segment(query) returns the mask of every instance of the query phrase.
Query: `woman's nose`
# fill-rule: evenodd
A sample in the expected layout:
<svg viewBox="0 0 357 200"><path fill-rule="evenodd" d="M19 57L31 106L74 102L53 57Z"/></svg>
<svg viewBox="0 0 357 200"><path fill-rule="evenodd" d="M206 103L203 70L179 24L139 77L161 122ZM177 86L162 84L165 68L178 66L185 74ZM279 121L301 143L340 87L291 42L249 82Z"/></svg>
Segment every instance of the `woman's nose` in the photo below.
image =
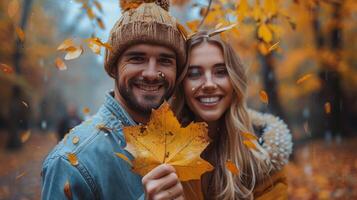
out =
<svg viewBox="0 0 357 200"><path fill-rule="evenodd" d="M210 75L206 75L205 81L202 86L202 89L207 90L213 90L217 89L217 85L213 79L214 78Z"/></svg>

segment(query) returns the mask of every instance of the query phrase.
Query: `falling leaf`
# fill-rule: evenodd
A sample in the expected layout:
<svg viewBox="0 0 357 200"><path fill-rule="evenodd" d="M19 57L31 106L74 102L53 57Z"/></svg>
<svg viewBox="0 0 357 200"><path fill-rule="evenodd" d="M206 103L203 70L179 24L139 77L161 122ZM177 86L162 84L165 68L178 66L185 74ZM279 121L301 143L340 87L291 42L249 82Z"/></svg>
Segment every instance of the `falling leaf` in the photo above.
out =
<svg viewBox="0 0 357 200"><path fill-rule="evenodd" d="M171 165L175 168L178 176L181 181L185 181L195 179L200 179L202 174L213 169L211 165L200 157L201 152L204 150L209 143L209 139L207 131L207 125L204 123L192 123L186 127L181 127L178 121L175 117L168 104L165 102L159 109L153 110L148 124L128 127L124 127L123 131L128 144L126 148L135 158L133 162L133 171L141 175L144 175L157 166L163 163Z"/></svg>
<svg viewBox="0 0 357 200"><path fill-rule="evenodd" d="M241 0L237 8L237 12L238 20L241 21L246 17L247 17L248 13L250 8L249 9L248 1L246 0Z"/></svg>
<svg viewBox="0 0 357 200"><path fill-rule="evenodd" d="M88 115L90 113L90 109L88 107L84 107L83 109L83 113L86 115Z"/></svg>
<svg viewBox="0 0 357 200"><path fill-rule="evenodd" d="M187 27L193 32L197 32L198 28L198 26L200 22L199 20L192 20L194 21L190 21L186 23Z"/></svg>
<svg viewBox="0 0 357 200"><path fill-rule="evenodd" d="M94 19L95 17L95 15L92 9L85 4L85 6L84 6L86 10L87 14L90 19Z"/></svg>
<svg viewBox="0 0 357 200"><path fill-rule="evenodd" d="M266 92L267 91L262 90L261 92L260 90L260 99L263 103L268 104L269 100L268 95Z"/></svg>
<svg viewBox="0 0 357 200"><path fill-rule="evenodd" d="M22 173L17 176L16 176L15 180L19 180L21 178L26 175L26 172L24 172Z"/></svg>
<svg viewBox="0 0 357 200"><path fill-rule="evenodd" d="M62 71L67 69L67 67L63 60L60 58L56 58L55 62L56 68Z"/></svg>
<svg viewBox="0 0 357 200"><path fill-rule="evenodd" d="M273 36L272 33L268 27L265 23L261 23L263 24L259 25L258 30L258 37L262 39L266 42L268 43L272 41Z"/></svg>
<svg viewBox="0 0 357 200"><path fill-rule="evenodd" d="M326 102L324 105L325 112L326 114L330 114L331 112L331 106L330 102Z"/></svg>
<svg viewBox="0 0 357 200"><path fill-rule="evenodd" d="M237 24L235 23L236 24L232 24L218 29L209 34L209 36L213 36L220 33L227 31L235 27Z"/></svg>
<svg viewBox="0 0 357 200"><path fill-rule="evenodd" d="M277 42L271 46L268 50L270 52L276 50L279 46L280 41L279 43L279 41Z"/></svg>
<svg viewBox="0 0 357 200"><path fill-rule="evenodd" d="M98 11L103 12L103 10L101 4L97 1L95 1L93 2L96 7L98 10Z"/></svg>
<svg viewBox="0 0 357 200"><path fill-rule="evenodd" d="M101 45L100 45L92 40L89 42L88 41L88 46L92 51L94 53L99 55L101 50Z"/></svg>
<svg viewBox="0 0 357 200"><path fill-rule="evenodd" d="M101 18L97 17L96 20L98 24L101 29L105 30L105 26L104 23Z"/></svg>
<svg viewBox="0 0 357 200"><path fill-rule="evenodd" d="M307 74L303 76L296 81L297 84L301 84L302 83L313 76L314 75L310 73L308 74Z"/></svg>
<svg viewBox="0 0 357 200"><path fill-rule="evenodd" d="M64 186L64 190L65 196L66 196L68 200L72 200L72 194L69 181L67 180Z"/></svg>
<svg viewBox="0 0 357 200"><path fill-rule="evenodd" d="M28 104L24 101L22 101L22 104L27 108L29 108Z"/></svg>
<svg viewBox="0 0 357 200"><path fill-rule="evenodd" d="M228 162L227 160L225 164L226 166L226 167L232 174L237 175L239 174L239 169L237 167L232 161L228 160Z"/></svg>
<svg viewBox="0 0 357 200"><path fill-rule="evenodd" d="M133 165L129 158L125 155L121 153L115 153L116 155L117 156L122 159L126 161L128 164L132 166Z"/></svg>
<svg viewBox="0 0 357 200"><path fill-rule="evenodd" d="M24 42L25 38L25 34L23 30L21 29L23 28L17 27L16 26L15 30L18 37L21 42Z"/></svg>
<svg viewBox="0 0 357 200"><path fill-rule="evenodd" d="M258 140L257 136L255 134L248 132L241 132L242 136L246 139L251 140Z"/></svg>
<svg viewBox="0 0 357 200"><path fill-rule="evenodd" d="M70 38L65 40L58 46L57 50L62 51L63 51L71 47L75 46L74 41L73 43L73 39Z"/></svg>
<svg viewBox="0 0 357 200"><path fill-rule="evenodd" d="M72 49L68 48L66 49L67 53L64 58L66 60L70 60L78 58L83 52L83 50L82 46L78 46L80 47L76 47Z"/></svg>
<svg viewBox="0 0 357 200"><path fill-rule="evenodd" d="M186 41L188 38L188 33L184 26L183 26L179 23L175 24L177 25L177 27L181 34L184 38Z"/></svg>
<svg viewBox="0 0 357 200"><path fill-rule="evenodd" d="M14 17L18 12L19 14L18 10L19 12L20 5L18 0L13 0L9 2L7 12L8 12L8 16L11 18L15 18Z"/></svg>
<svg viewBox="0 0 357 200"><path fill-rule="evenodd" d="M67 156L70 163L74 166L78 165L78 160L75 154L71 153L68 153Z"/></svg>
<svg viewBox="0 0 357 200"><path fill-rule="evenodd" d="M252 141L248 140L244 140L243 143L247 148L251 149L255 149L256 151L257 147L256 146Z"/></svg>
<svg viewBox="0 0 357 200"><path fill-rule="evenodd" d="M12 74L14 72L13 68L5 64L1 63L0 64L0 70L6 74Z"/></svg>
<svg viewBox="0 0 357 200"><path fill-rule="evenodd" d="M29 139L31 135L31 131L29 130L22 132L20 135L21 142L24 143Z"/></svg>

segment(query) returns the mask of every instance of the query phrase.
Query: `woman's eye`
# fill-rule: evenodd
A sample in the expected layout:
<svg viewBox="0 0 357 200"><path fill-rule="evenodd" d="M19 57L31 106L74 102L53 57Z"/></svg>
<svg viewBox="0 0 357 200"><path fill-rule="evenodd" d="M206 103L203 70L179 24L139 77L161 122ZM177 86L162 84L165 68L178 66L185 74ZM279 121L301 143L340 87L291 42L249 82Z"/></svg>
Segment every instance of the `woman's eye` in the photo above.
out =
<svg viewBox="0 0 357 200"><path fill-rule="evenodd" d="M191 68L193 69L189 69L187 73L187 77L190 78L196 78L200 76L201 76L201 71L200 70L196 68Z"/></svg>
<svg viewBox="0 0 357 200"><path fill-rule="evenodd" d="M221 76L226 76L228 73L226 68L219 68L221 69L217 69L215 72L216 75Z"/></svg>

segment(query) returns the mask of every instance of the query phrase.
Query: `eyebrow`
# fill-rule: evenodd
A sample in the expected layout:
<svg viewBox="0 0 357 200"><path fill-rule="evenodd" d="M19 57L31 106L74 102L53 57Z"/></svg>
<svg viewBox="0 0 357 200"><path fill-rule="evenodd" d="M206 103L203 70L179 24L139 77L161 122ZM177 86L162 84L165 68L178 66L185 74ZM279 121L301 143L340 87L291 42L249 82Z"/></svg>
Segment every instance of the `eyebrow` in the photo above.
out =
<svg viewBox="0 0 357 200"><path fill-rule="evenodd" d="M224 63L217 63L212 66L215 67L226 66L226 64ZM203 66L197 65L190 65L187 67L192 68L198 68Z"/></svg>
<svg viewBox="0 0 357 200"><path fill-rule="evenodd" d="M129 51L127 52L122 56L144 56L147 54L139 51ZM158 57L162 57L176 59L176 54L162 53L158 55L160 56Z"/></svg>

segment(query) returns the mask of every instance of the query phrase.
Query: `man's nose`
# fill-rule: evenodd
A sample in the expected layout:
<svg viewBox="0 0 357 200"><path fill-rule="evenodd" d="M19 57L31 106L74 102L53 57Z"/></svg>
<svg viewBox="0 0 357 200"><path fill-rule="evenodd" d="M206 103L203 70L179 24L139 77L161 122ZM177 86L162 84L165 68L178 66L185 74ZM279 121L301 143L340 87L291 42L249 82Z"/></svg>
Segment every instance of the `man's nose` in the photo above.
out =
<svg viewBox="0 0 357 200"><path fill-rule="evenodd" d="M143 70L142 75L145 79L152 80L154 80L158 78L158 72L156 59L152 58L150 58L148 64L148 66Z"/></svg>

